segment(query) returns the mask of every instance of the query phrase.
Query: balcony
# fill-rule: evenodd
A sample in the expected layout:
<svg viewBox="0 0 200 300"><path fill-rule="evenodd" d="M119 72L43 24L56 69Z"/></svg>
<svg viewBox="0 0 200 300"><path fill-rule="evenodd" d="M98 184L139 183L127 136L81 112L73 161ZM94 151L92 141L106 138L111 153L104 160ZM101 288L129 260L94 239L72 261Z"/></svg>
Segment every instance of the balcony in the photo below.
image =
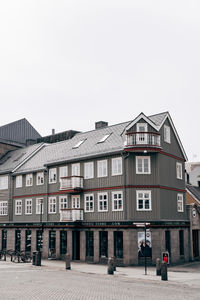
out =
<svg viewBox="0 0 200 300"><path fill-rule="evenodd" d="M70 176L66 177L62 177L60 183L60 190L64 190L70 193L74 193L83 191L83 177L81 176Z"/></svg>
<svg viewBox="0 0 200 300"><path fill-rule="evenodd" d="M127 135L127 136L125 148L125 151L137 151L141 150L142 151L147 148L149 148L150 151L159 151L160 148L161 150L160 135L161 134L154 132L133 132L125 134Z"/></svg>
<svg viewBox="0 0 200 300"><path fill-rule="evenodd" d="M83 209L77 209L73 208L75 209L61 209L60 214L60 222L68 222L83 221Z"/></svg>

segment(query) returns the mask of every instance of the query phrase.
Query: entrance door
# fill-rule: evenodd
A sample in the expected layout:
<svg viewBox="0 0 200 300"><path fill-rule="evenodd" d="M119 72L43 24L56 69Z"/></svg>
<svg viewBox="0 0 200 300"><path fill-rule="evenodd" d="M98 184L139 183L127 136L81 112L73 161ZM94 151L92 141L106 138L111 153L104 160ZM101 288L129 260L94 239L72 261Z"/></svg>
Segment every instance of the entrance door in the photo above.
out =
<svg viewBox="0 0 200 300"><path fill-rule="evenodd" d="M80 260L80 232L78 231L73 231L72 234L72 259L75 260Z"/></svg>
<svg viewBox="0 0 200 300"><path fill-rule="evenodd" d="M74 195L76 196L72 196L72 209L75 208L79 209L80 207L80 195Z"/></svg>
<svg viewBox="0 0 200 300"><path fill-rule="evenodd" d="M192 231L193 243L193 252L194 258L199 256L199 241L198 234L198 230L194 230Z"/></svg>

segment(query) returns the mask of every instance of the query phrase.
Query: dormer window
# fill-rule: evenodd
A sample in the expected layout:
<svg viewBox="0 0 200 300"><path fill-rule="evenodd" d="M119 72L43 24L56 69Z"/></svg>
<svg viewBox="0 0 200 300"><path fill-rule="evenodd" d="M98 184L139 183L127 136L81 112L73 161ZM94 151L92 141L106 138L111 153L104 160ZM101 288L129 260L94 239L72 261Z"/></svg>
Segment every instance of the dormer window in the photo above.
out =
<svg viewBox="0 0 200 300"><path fill-rule="evenodd" d="M147 132L147 123L137 123L136 127L137 129L137 134L136 141L137 139L137 144L147 144L147 134L144 133Z"/></svg>
<svg viewBox="0 0 200 300"><path fill-rule="evenodd" d="M81 147L79 146L82 145L86 139L82 140L80 140L74 147L73 145L73 149Z"/></svg>
<svg viewBox="0 0 200 300"><path fill-rule="evenodd" d="M106 141L111 134L112 133L110 133L105 135L100 139L102 140L98 141L98 143L102 143Z"/></svg>
<svg viewBox="0 0 200 300"><path fill-rule="evenodd" d="M168 143L171 143L170 132L170 127L166 125L164 125L164 141Z"/></svg>

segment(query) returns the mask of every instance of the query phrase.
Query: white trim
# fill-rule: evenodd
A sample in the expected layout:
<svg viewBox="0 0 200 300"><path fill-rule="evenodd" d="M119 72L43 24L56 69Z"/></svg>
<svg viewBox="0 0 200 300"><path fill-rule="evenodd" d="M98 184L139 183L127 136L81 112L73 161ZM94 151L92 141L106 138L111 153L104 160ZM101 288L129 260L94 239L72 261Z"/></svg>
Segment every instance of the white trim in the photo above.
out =
<svg viewBox="0 0 200 300"><path fill-rule="evenodd" d="M176 162L176 178L182 180L183 178L183 170L182 163ZM179 178L179 171L178 170L180 166L180 169L181 175Z"/></svg>
<svg viewBox="0 0 200 300"><path fill-rule="evenodd" d="M38 198L36 198L36 214L39 215L41 214L41 203L42 205L42 214L44 214L44 198L40 197ZM39 205L39 209L38 211L38 207Z"/></svg>
<svg viewBox="0 0 200 300"><path fill-rule="evenodd" d="M177 212L184 212L184 200L183 202L184 198L182 193L178 193L177 195ZM178 207L178 202L181 201L182 205L182 209L180 211ZM181 199L178 199L180 197L181 195Z"/></svg>
<svg viewBox="0 0 200 300"><path fill-rule="evenodd" d="M22 175L17 175L15 178L15 188L21 188L23 185L23 179ZM17 181L17 177L19 179L20 177L20 181L21 185L16 184L20 182Z"/></svg>
<svg viewBox="0 0 200 300"><path fill-rule="evenodd" d="M107 159L103 159L105 160L98 160L97 163L97 176L98 178L107 177L108 175L108 163ZM103 174L103 167L102 170L102 174L100 174L100 168L99 164L102 164L100 163L105 163L106 167L106 174Z"/></svg>
<svg viewBox="0 0 200 300"><path fill-rule="evenodd" d="M27 198L26 200L25 198L25 215L32 215L32 199L31 198ZM30 201L31 203L31 205L29 205L31 209L30 208L31 212L27 212L27 202Z"/></svg>
<svg viewBox="0 0 200 300"><path fill-rule="evenodd" d="M8 214L8 201L0 201L0 216L7 216ZM4 211L6 207L6 213L1 213L1 209L3 211L4 208ZM1 205L4 204L5 204L6 202L6 206Z"/></svg>
<svg viewBox="0 0 200 300"><path fill-rule="evenodd" d="M138 117L131 122L126 128L127 131L131 128L141 119L143 119L157 131L158 131L158 126L155 125L148 117L143 114L145 113L141 113Z"/></svg>
<svg viewBox="0 0 200 300"><path fill-rule="evenodd" d="M15 215L22 215L22 200L20 199L15 199ZM20 202L21 203L20 208L21 206L21 213L17 213L17 202Z"/></svg>
<svg viewBox="0 0 200 300"><path fill-rule="evenodd" d="M33 173L29 173L27 174L26 175L25 182L25 186L28 187L33 186Z"/></svg>
<svg viewBox="0 0 200 300"><path fill-rule="evenodd" d="M36 175L36 185L43 185L44 183L44 173L42 170L41 172L37 172ZM40 173L40 183L38 179L39 175ZM43 183L41 183L41 178L43 178ZM43 176L41 176L42 173Z"/></svg>
<svg viewBox="0 0 200 300"><path fill-rule="evenodd" d="M63 196L59 196L59 211L60 213L62 208L61 207L61 201L62 199L66 199L66 203L65 201L66 205L66 209L67 208L69 207L68 200L68 196L66 195L61 195Z"/></svg>
<svg viewBox="0 0 200 300"><path fill-rule="evenodd" d="M122 171L123 166L122 161L122 157L114 157L116 158L112 158L112 176L122 175L123 172ZM118 162L116 161L120 161L121 168L121 172L115 173L114 172L114 168L115 170L114 165L114 163Z"/></svg>
<svg viewBox="0 0 200 300"><path fill-rule="evenodd" d="M49 184L52 184L57 183L57 168L49 168L49 179ZM55 171L54 173L55 177L55 180L54 178L51 178L50 173L52 172ZM50 181L52 179L54 180L52 181Z"/></svg>
<svg viewBox="0 0 200 300"><path fill-rule="evenodd" d="M94 198L94 194L90 193L91 194L84 194L84 212L89 213L90 212L94 212ZM92 202L93 204L93 208L91 211L90 208L90 202ZM86 209L86 203L89 202L89 210ZM90 198L87 202L86 197L92 197L93 199L91 200Z"/></svg>
<svg viewBox="0 0 200 300"><path fill-rule="evenodd" d="M49 197L48 200L48 214L56 214L57 210L57 197L56 196L54 197ZM50 200L55 200L55 203L51 203L52 208L55 204L55 211L50 211Z"/></svg>
<svg viewBox="0 0 200 300"><path fill-rule="evenodd" d="M151 190L136 190L136 207L137 211L151 211L152 209L152 201L151 194ZM149 209L144 209L146 208L140 209L139 207L138 194L140 193L144 193L142 194L147 193L149 194ZM143 208L144 206L144 197L142 198L143 202Z"/></svg>
<svg viewBox="0 0 200 300"><path fill-rule="evenodd" d="M112 194L112 211L123 211L123 192L121 191L113 191ZM122 204L121 208L119 208L115 209L114 206L114 201L117 201L117 207L118 205L118 201L121 200L121 206ZM114 195L117 194L121 194L121 199L118 199L118 196L117 199L114 199Z"/></svg>
<svg viewBox="0 0 200 300"><path fill-rule="evenodd" d="M90 179L94 178L94 162L92 161L93 162L88 162L84 163L84 179Z"/></svg>
<svg viewBox="0 0 200 300"><path fill-rule="evenodd" d="M101 192L103 193L99 193L97 194L98 200L98 212L107 212L108 210L108 193L106 192ZM106 201L107 203L107 209L100 210L100 204L99 206L100 201ZM102 195L106 195L106 200L101 200L98 198Z"/></svg>
<svg viewBox="0 0 200 300"><path fill-rule="evenodd" d="M136 156L136 174L138 175L142 174L143 175L147 174L151 174L151 160L150 156ZM148 159L148 172L144 172L144 159ZM138 159L142 159L142 172L139 172L138 169Z"/></svg>

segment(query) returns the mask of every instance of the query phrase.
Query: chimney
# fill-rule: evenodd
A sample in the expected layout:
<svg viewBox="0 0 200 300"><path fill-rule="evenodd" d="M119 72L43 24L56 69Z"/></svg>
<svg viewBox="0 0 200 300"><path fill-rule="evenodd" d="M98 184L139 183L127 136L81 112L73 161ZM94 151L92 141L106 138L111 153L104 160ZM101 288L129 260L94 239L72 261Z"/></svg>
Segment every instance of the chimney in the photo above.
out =
<svg viewBox="0 0 200 300"><path fill-rule="evenodd" d="M52 129L52 135L55 135L55 129Z"/></svg>
<svg viewBox="0 0 200 300"><path fill-rule="evenodd" d="M108 122L102 121L97 121L99 122L95 122L95 129L103 128L108 126Z"/></svg>

